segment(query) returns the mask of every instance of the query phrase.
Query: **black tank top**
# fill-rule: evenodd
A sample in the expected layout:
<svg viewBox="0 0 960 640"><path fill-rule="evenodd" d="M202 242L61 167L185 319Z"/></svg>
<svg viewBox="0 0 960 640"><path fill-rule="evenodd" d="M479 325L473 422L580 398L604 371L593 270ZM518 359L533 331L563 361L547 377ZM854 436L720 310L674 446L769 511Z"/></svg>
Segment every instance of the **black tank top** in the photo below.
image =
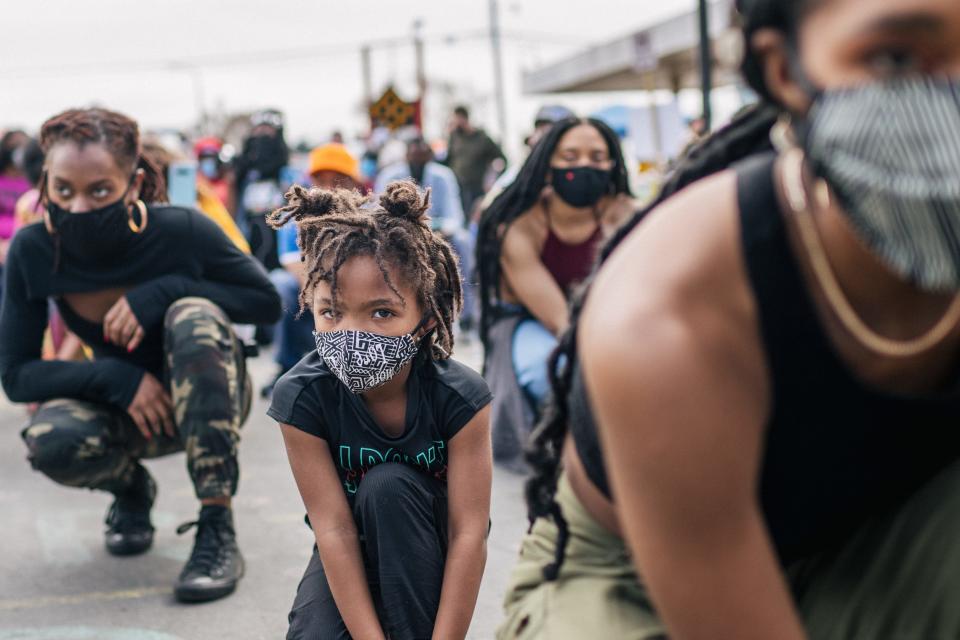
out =
<svg viewBox="0 0 960 640"><path fill-rule="evenodd" d="M771 379L772 403L766 434L758 496L774 543L784 565L841 540L868 517L896 505L960 455L960 387L940 395L917 396L895 395L877 390L856 378L829 343L788 241L784 219L775 194L773 175L774 154L766 154L749 159L736 167L742 243L750 283L757 304L763 344ZM575 371L570 406L571 433L590 480L609 498L610 491L580 369Z"/></svg>

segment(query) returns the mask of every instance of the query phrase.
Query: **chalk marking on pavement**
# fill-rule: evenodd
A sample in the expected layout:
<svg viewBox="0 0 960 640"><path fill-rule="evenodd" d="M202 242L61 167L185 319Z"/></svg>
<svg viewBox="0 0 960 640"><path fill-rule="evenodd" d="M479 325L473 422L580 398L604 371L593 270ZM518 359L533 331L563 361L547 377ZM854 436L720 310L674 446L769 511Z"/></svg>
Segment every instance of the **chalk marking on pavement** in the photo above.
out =
<svg viewBox="0 0 960 640"><path fill-rule="evenodd" d="M73 626L69 627L59 626L57 627L0 629L0 640L182 640L177 636L145 629L129 628L99 628L83 626Z"/></svg>
<svg viewBox="0 0 960 640"><path fill-rule="evenodd" d="M142 588L100 592L88 592L80 594L59 596L50 596L16 599L0 599L0 611L6 611L54 606L66 606L82 604L89 602L98 601L130 600L171 593L171 586L155 586Z"/></svg>
<svg viewBox="0 0 960 640"><path fill-rule="evenodd" d="M48 564L61 565L70 565L83 564L92 561L92 554L77 537L77 515L75 511L63 511L40 514L36 517L36 525L44 558Z"/></svg>

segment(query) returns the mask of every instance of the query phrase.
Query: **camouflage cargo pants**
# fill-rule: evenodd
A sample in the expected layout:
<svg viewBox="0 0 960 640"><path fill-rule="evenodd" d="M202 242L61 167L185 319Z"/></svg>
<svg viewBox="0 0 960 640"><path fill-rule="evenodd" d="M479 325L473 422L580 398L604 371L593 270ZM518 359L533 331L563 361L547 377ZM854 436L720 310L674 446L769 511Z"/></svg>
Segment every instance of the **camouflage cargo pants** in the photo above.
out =
<svg viewBox="0 0 960 640"><path fill-rule="evenodd" d="M184 298L171 305L166 313L164 329L165 381L174 405L177 436L155 435L148 441L144 439L127 413L113 406L70 399L52 400L42 405L22 433L32 466L60 484L120 493L131 484L141 459L158 457L185 450L188 470L199 499L230 496L236 492L239 475L237 448L241 427L249 413L251 394L242 345L223 311L207 300L200 298Z"/></svg>

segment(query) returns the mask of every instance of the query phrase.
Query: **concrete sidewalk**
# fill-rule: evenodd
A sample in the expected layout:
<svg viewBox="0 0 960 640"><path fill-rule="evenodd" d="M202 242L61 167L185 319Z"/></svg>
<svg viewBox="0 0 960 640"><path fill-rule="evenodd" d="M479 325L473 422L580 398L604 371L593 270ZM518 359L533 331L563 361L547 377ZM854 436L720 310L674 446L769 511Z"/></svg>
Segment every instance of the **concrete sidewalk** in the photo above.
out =
<svg viewBox="0 0 960 640"><path fill-rule="evenodd" d="M30 469L18 431L26 420L22 407L0 406L0 508L3 515L0 541L0 640L143 640L282 639L286 629L286 616L311 551L312 535L303 522L304 511L287 463L277 425L265 416L266 404L257 399L244 431L241 453L242 477L235 505L239 541L247 562L247 573L235 595L214 603L187 606L174 602L171 587L190 551L193 532L177 537L176 525L196 518L197 508L182 454L145 463L158 481L159 493L153 516L157 532L153 550L140 557L114 558L103 549L103 519L111 499L108 495L61 487ZM496 469L494 479L491 535L487 568L469 638L489 639L501 617L501 600L525 525L521 478ZM250 362L256 388L268 379L274 367L265 355ZM464 349L466 362L477 364L476 352Z"/></svg>

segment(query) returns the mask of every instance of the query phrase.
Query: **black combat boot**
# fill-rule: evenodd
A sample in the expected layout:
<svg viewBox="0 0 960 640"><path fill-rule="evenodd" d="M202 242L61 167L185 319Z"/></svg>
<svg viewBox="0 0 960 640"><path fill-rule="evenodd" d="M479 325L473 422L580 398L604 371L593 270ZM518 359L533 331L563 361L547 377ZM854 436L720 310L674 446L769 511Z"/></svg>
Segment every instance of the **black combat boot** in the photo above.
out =
<svg viewBox="0 0 960 640"><path fill-rule="evenodd" d="M153 546L154 528L151 523L150 514L157 492L156 484L145 468L139 465L134 475L134 483L128 488L115 494L115 499L107 514L105 522L108 526L105 536L105 545L108 552L119 556L141 554Z"/></svg>
<svg viewBox="0 0 960 640"><path fill-rule="evenodd" d="M201 510L198 521L186 523L177 528L178 535L184 533L193 527L197 527L193 551L175 586L175 597L182 602L200 602L218 599L232 593L244 572L244 562L238 547L230 508L218 505L204 505Z"/></svg>

